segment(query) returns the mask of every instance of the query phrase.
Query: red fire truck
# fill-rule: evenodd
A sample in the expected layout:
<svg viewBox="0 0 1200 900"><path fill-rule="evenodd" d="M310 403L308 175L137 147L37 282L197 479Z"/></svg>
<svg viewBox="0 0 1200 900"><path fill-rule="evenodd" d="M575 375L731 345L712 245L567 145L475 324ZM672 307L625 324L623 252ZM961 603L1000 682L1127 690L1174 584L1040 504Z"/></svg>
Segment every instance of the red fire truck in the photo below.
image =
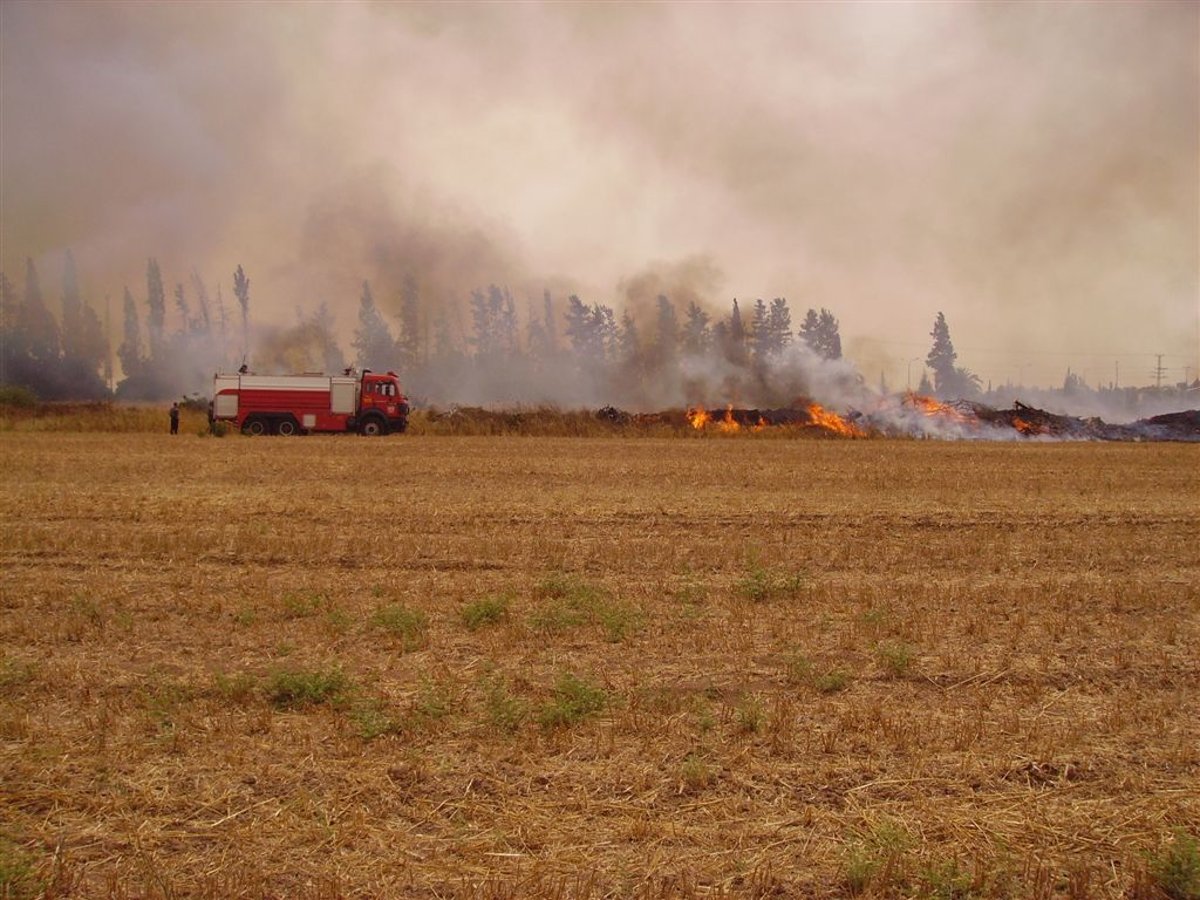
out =
<svg viewBox="0 0 1200 900"><path fill-rule="evenodd" d="M294 435L303 433L356 431L362 435L377 436L406 430L409 405L394 371L381 374L365 370L359 376L348 370L344 375L307 374L299 375L260 375L243 372L215 375L212 414L213 422L230 422L247 435Z"/></svg>

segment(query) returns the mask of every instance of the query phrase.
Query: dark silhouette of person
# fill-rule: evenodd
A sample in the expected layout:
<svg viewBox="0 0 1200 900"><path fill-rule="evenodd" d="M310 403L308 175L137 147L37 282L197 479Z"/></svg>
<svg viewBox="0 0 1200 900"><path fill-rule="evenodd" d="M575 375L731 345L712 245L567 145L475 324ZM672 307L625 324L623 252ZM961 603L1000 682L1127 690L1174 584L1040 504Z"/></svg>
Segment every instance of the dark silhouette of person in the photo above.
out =
<svg viewBox="0 0 1200 900"><path fill-rule="evenodd" d="M170 433L174 435L178 434L180 412L179 405L176 401L172 406L169 413L170 421Z"/></svg>

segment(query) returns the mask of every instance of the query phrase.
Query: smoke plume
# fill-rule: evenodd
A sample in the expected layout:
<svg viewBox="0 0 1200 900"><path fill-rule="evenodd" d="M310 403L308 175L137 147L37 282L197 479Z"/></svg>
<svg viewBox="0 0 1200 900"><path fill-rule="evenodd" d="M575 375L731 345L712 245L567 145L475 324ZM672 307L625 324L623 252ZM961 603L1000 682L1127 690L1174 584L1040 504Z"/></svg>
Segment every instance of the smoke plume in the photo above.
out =
<svg viewBox="0 0 1200 900"><path fill-rule="evenodd" d="M157 257L170 284L195 271L214 289L241 263L253 279L253 315L260 324L280 324L326 303L346 347L364 279L392 317L405 277L418 284L422 329L444 318L463 343L469 293L495 283L511 290L524 325L546 290L629 311L649 338L656 295L724 312L732 298L787 297L794 312L828 306L864 372L901 386L928 348L933 315L944 310L963 363L988 380L1058 385L1069 366L1089 382L1147 382L1161 352L1170 382L1200 367L1200 7L1193 3L502 4L7 2L0 4L0 268L15 280L31 255L49 282L70 247L91 301L142 285L147 257Z"/></svg>

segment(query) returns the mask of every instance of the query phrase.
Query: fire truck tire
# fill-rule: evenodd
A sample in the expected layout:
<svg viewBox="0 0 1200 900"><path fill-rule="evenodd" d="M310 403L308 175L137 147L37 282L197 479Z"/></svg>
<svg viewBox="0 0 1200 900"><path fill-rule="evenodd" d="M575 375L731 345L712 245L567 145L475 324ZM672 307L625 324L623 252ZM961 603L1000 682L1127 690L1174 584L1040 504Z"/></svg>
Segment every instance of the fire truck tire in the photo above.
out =
<svg viewBox="0 0 1200 900"><path fill-rule="evenodd" d="M269 422L261 417L255 416L247 419L243 425L242 430L244 434L251 436L262 436L270 433Z"/></svg>
<svg viewBox="0 0 1200 900"><path fill-rule="evenodd" d="M359 424L359 430L361 435L371 437L386 435L389 431L385 420L377 416L368 416Z"/></svg>
<svg viewBox="0 0 1200 900"><path fill-rule="evenodd" d="M276 433L281 436L293 436L299 433L299 428L295 420L289 416L278 421L276 428Z"/></svg>

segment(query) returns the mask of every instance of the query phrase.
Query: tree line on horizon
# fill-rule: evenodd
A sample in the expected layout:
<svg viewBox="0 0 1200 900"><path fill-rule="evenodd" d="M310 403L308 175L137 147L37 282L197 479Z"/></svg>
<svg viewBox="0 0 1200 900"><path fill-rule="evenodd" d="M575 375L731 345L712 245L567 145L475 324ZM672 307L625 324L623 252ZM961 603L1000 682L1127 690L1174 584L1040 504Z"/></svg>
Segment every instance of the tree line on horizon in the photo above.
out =
<svg viewBox="0 0 1200 900"><path fill-rule="evenodd" d="M145 296L140 304L127 286L120 304L119 381L106 321L81 293L74 260L69 250L64 256L60 319L48 307L34 261L27 260L23 293L0 272L0 384L25 388L45 400L91 400L162 401L208 390L212 373L245 365L262 372L340 371L349 366L399 372L413 397L453 403L463 385L477 402L574 401L584 396L572 386L589 385L587 398L639 406L671 391L700 403L713 391L779 405L795 400L769 378L773 364L792 346L803 347L818 361L843 359L838 319L828 308L808 309L795 329L787 299L756 300L745 311L735 298L725 315L715 315L693 300L680 307L666 295L658 295L641 323L633 313L571 295L559 302L546 290L540 304L526 303L522 316L509 289L494 284L472 291L464 306L423 304L415 278L403 279L390 320L377 303L369 282L363 281L349 358L336 340L334 316L325 302L308 314L299 309L290 327L251 326L249 278L240 264L232 274L233 305L227 303L220 285L213 293L195 269L171 291L174 313L168 316L168 290L156 258L147 260ZM970 397L979 393L979 378L958 366L945 317L939 311L931 335L933 341L920 391L945 397ZM531 397L531 387L547 387L561 396Z"/></svg>

